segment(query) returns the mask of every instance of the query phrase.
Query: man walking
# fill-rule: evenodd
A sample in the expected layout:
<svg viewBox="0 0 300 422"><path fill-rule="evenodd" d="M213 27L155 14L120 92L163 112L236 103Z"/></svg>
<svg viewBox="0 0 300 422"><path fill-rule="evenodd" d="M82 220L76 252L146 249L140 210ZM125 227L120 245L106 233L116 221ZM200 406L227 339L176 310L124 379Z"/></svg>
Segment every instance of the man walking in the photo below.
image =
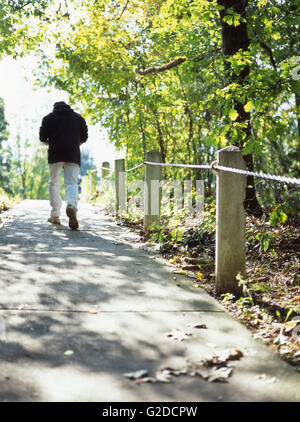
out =
<svg viewBox="0 0 300 422"><path fill-rule="evenodd" d="M51 209L51 213L48 221L53 224L60 224L60 213L62 201L60 195L60 182L59 175L63 168L64 172L65 198L67 204L66 213L69 219L69 227L76 230L79 226L77 218L78 188L78 179L81 155L80 150L80 145L86 141L88 137L88 129L84 118L63 101L54 103L53 111L43 118L39 133L40 141L49 146L48 151L48 159L50 174L50 178L48 186Z"/></svg>

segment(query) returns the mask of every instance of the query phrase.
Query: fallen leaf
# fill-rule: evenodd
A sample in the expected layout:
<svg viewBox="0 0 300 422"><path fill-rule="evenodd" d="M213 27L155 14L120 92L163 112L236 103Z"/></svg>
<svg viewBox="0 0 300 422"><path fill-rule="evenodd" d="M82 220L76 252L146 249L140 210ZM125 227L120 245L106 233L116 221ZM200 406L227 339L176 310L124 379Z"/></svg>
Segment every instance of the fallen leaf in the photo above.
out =
<svg viewBox="0 0 300 422"><path fill-rule="evenodd" d="M180 257L176 256L178 257L176 257L169 259L169 263L174 264L178 262L179 260L180 262Z"/></svg>
<svg viewBox="0 0 300 422"><path fill-rule="evenodd" d="M232 368L226 367L223 367L216 369L209 375L208 380L210 382L216 382L214 381L222 382L226 382L228 377L230 376L232 372Z"/></svg>
<svg viewBox="0 0 300 422"><path fill-rule="evenodd" d="M175 369L167 367L161 369L162 373L163 373L176 376L185 375L187 374L187 369L185 368L179 369Z"/></svg>
<svg viewBox="0 0 300 422"><path fill-rule="evenodd" d="M215 352L211 357L207 358L202 361L205 366L209 366L218 365L225 363L230 360L235 360L240 359L243 355L242 351L238 349L230 349L228 350L221 351L219 352Z"/></svg>
<svg viewBox="0 0 300 422"><path fill-rule="evenodd" d="M290 322L286 322L285 325L284 330L285 332L289 332L293 330L297 325L297 322L293 321L288 321Z"/></svg>
<svg viewBox="0 0 300 422"><path fill-rule="evenodd" d="M126 378L133 379L135 380L144 377L148 374L148 370L144 369L129 373L125 373L122 375Z"/></svg>
<svg viewBox="0 0 300 422"><path fill-rule="evenodd" d="M279 351L280 355L284 355L290 353L290 351L288 347L281 347Z"/></svg>
<svg viewBox="0 0 300 422"><path fill-rule="evenodd" d="M189 336L192 336L192 333L190 333L182 332L177 329L168 333L166 333L166 336L172 338L174 340L182 341L186 340Z"/></svg>
<svg viewBox="0 0 300 422"><path fill-rule="evenodd" d="M287 343L288 337L283 335L284 334L280 334L273 340L273 344L278 344L283 345Z"/></svg>
<svg viewBox="0 0 300 422"><path fill-rule="evenodd" d="M188 324L188 326L192 328L203 329L207 329L207 328L206 324L203 324L197 323L195 324Z"/></svg>
<svg viewBox="0 0 300 422"><path fill-rule="evenodd" d="M209 376L210 374L210 369L208 367L200 366L202 367L198 367L192 370L190 373L191 376L195 376L197 375L206 380Z"/></svg>
<svg viewBox="0 0 300 422"><path fill-rule="evenodd" d="M139 383L153 383L157 382L157 379L153 377L144 377L136 379L136 382Z"/></svg>
<svg viewBox="0 0 300 422"><path fill-rule="evenodd" d="M198 279L202 280L204 278L204 274L200 272L199 272L196 274Z"/></svg>
<svg viewBox="0 0 300 422"><path fill-rule="evenodd" d="M193 376L197 375L206 380L210 382L226 382L228 377L230 376L232 372L232 368L230 368L226 366L218 367L214 366L209 368L210 367L203 366L199 366L193 370L191 374Z"/></svg>
<svg viewBox="0 0 300 422"><path fill-rule="evenodd" d="M88 312L91 314L98 314L98 311L94 311L92 310Z"/></svg>
<svg viewBox="0 0 300 422"><path fill-rule="evenodd" d="M163 372L156 374L156 379L158 382L169 383L172 381L172 377L171 374L170 374L166 372Z"/></svg>

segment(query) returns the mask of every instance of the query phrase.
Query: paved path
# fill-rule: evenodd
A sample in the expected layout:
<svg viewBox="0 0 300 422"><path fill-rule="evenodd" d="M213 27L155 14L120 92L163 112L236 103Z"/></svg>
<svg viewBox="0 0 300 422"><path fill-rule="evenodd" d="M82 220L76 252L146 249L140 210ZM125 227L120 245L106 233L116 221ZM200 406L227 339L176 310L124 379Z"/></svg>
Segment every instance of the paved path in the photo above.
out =
<svg viewBox="0 0 300 422"><path fill-rule="evenodd" d="M67 225L67 218L63 217L62 226L54 226L47 223L49 208L47 201L24 201L9 212L11 218L0 231L0 401L199 401L298 401L300 397L300 375L264 346L253 340L249 332L203 290L193 288L191 280L176 274L176 281L171 266L159 256L142 249L134 241L135 235L126 228L117 226L112 218L103 215L90 205L80 204L80 231L70 231ZM194 363L226 348L239 348L245 355L233 363L233 372L227 382L209 382L197 376L185 375L174 377L170 383L138 383L124 377L124 373L147 369L152 378L161 367L183 368L187 366L187 360ZM182 341L167 336L166 332L175 331L193 334ZM207 329L190 328L189 324L206 324Z"/></svg>

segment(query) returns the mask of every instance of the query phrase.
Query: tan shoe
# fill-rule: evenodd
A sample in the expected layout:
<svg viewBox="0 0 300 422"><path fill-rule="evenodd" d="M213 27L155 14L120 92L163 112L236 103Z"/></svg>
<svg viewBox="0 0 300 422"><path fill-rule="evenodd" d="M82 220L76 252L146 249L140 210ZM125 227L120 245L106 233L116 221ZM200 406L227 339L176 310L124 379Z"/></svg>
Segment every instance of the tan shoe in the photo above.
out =
<svg viewBox="0 0 300 422"><path fill-rule="evenodd" d="M66 212L66 213L69 218L69 227L74 230L78 228L79 226L79 224L77 218L77 212L75 208L68 206L67 205Z"/></svg>
<svg viewBox="0 0 300 422"><path fill-rule="evenodd" d="M49 222L53 224L61 224L60 219L60 217L50 217L49 219L48 217L48 222Z"/></svg>

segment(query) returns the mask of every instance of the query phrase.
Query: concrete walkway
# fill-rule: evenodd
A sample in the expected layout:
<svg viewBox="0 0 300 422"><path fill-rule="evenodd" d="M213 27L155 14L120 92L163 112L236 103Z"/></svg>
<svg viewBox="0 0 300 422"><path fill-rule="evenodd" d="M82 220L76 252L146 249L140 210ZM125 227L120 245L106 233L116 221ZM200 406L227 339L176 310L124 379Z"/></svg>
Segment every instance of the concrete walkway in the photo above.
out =
<svg viewBox="0 0 300 422"><path fill-rule="evenodd" d="M143 249L134 241L135 235L126 228L117 226L112 218L103 215L90 205L82 203L79 211L80 231L70 231L67 225L67 218L63 216L61 226L50 225L47 221L49 206L47 201L24 201L9 212L11 218L0 231L0 401L172 401L300 401L300 375L263 345L253 340L249 332L203 290L193 288L191 280L173 273L171 265L157 255ZM150 378L163 367L186 368L188 362L194 364L212 354L228 348L239 348L244 356L232 362L232 373L226 382L212 382L190 374L173 376L169 382L141 383L124 377L124 373L146 369ZM165 335L172 332L179 336L188 333L184 341ZM189 325L206 324L206 329L193 328Z"/></svg>

